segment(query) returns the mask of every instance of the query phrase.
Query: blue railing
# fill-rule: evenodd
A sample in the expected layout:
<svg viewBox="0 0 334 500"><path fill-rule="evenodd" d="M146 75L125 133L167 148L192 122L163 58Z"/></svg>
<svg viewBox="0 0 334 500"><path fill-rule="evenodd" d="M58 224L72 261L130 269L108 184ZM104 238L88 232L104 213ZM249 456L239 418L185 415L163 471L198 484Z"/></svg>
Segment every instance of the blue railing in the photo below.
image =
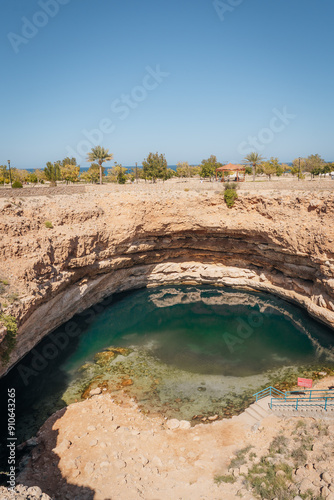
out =
<svg viewBox="0 0 334 500"><path fill-rule="evenodd" d="M254 396L252 397L256 397L256 401L268 396L275 396L280 397L285 396L285 393L271 386L256 393L252 395Z"/></svg>
<svg viewBox="0 0 334 500"><path fill-rule="evenodd" d="M270 408L281 406L286 408L291 407L296 410L299 408L308 408L306 407L322 408L327 411L328 408L334 407L334 390L323 390L305 389L283 392L271 386L258 392L253 395L257 401L265 397L269 396L271 397Z"/></svg>
<svg viewBox="0 0 334 500"><path fill-rule="evenodd" d="M289 391L285 392L285 398L296 397L298 396L298 398L303 399L307 399L311 400L315 398L334 397L334 391L332 390L324 390L304 389L300 389L302 390Z"/></svg>
<svg viewBox="0 0 334 500"><path fill-rule="evenodd" d="M291 407L297 410L300 408L321 408L327 411L328 408L334 407L334 396L328 397L315 397L317 396L311 398L307 397L301 397L295 398L291 397L281 398L272 398L270 404L270 408L277 407L285 407L283 408Z"/></svg>

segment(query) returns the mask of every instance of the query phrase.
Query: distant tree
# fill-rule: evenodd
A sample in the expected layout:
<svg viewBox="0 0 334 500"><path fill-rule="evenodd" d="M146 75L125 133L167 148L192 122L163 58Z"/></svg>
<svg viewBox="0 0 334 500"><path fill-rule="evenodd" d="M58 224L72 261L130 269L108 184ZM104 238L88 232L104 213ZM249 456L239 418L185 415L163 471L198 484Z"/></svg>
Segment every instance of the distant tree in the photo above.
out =
<svg viewBox="0 0 334 500"><path fill-rule="evenodd" d="M176 172L172 169L171 168L167 168L166 174L164 180L167 180L172 178L176 176Z"/></svg>
<svg viewBox="0 0 334 500"><path fill-rule="evenodd" d="M96 146L95 148L92 148L91 152L88 153L87 157L87 161L92 162L98 161L100 172L100 184L102 184L102 179L103 175L102 170L102 164L107 161L110 161L113 157L113 156L109 151L108 149L104 149L104 148L100 146Z"/></svg>
<svg viewBox="0 0 334 500"><path fill-rule="evenodd" d="M263 162L260 167L263 173L268 176L268 179L271 180L271 176L274 175L280 176L282 175L284 171L278 161L278 158L271 157L270 160Z"/></svg>
<svg viewBox="0 0 334 500"><path fill-rule="evenodd" d="M67 165L77 166L77 162L76 158L72 157L72 158L67 157L62 160L57 161L56 163L57 163L61 166L59 167L63 167Z"/></svg>
<svg viewBox="0 0 334 500"><path fill-rule="evenodd" d="M200 170L201 170L200 166L190 166L190 176L192 177L199 176L200 174Z"/></svg>
<svg viewBox="0 0 334 500"><path fill-rule="evenodd" d="M263 158L261 155L256 152L250 152L244 159L245 161L252 166L253 176L253 181L255 181L256 171L256 170L258 166L262 162Z"/></svg>
<svg viewBox="0 0 334 500"><path fill-rule="evenodd" d="M332 163L328 163L324 165L323 170L323 174L329 173L333 171L334 171L334 164Z"/></svg>
<svg viewBox="0 0 334 500"><path fill-rule="evenodd" d="M0 183L4 185L9 183L9 173L7 170L7 166L5 165L0 165Z"/></svg>
<svg viewBox="0 0 334 500"><path fill-rule="evenodd" d="M13 180L17 180L18 182L23 183L27 182L29 176L29 172L28 171L23 169L19 169L13 168L12 171L12 178Z"/></svg>
<svg viewBox="0 0 334 500"><path fill-rule="evenodd" d="M178 162L176 172L177 176L182 178L184 177L188 178L191 174L191 170L188 162Z"/></svg>
<svg viewBox="0 0 334 500"><path fill-rule="evenodd" d="M35 169L34 172L37 178L39 183L44 183L44 180L46 180L45 172L43 170L39 169Z"/></svg>
<svg viewBox="0 0 334 500"><path fill-rule="evenodd" d="M60 175L62 180L65 180L66 184L70 183L68 182L74 182L72 183L78 182L79 178L80 168L80 166L76 166L75 164L66 164L60 166Z"/></svg>
<svg viewBox="0 0 334 500"><path fill-rule="evenodd" d="M287 164L283 163L280 166L280 167L282 170L282 175L285 174L289 173L291 171L291 167ZM276 174L279 175L281 174Z"/></svg>
<svg viewBox="0 0 334 500"><path fill-rule="evenodd" d="M322 173L322 170L325 164L325 162L321 157L319 154L312 154L314 155L309 155L305 160L305 171L310 172L312 177L313 177Z"/></svg>
<svg viewBox="0 0 334 500"><path fill-rule="evenodd" d="M108 170L108 174L107 179L111 181L111 182L115 182L119 184L125 184L127 179L126 172L127 169L120 164L116 164L118 163L116 161L114 165L112 168Z"/></svg>
<svg viewBox="0 0 334 500"><path fill-rule="evenodd" d="M85 183L92 183L92 180L90 174L89 175L88 171L85 171L80 174L79 180L84 182Z"/></svg>
<svg viewBox="0 0 334 500"><path fill-rule="evenodd" d="M27 182L34 184L35 184L39 181L38 180L37 176L35 172L32 172L28 174L27 178Z"/></svg>
<svg viewBox="0 0 334 500"><path fill-rule="evenodd" d="M261 169L264 174L267 175L269 181L270 179L271 181L271 176L275 174L276 172L276 166L270 161L266 161L261 164Z"/></svg>
<svg viewBox="0 0 334 500"><path fill-rule="evenodd" d="M296 175L298 176L298 180L304 177L303 172L307 171L306 170L306 159L301 157L293 160L293 167L291 170L291 172L293 176Z"/></svg>
<svg viewBox="0 0 334 500"><path fill-rule="evenodd" d="M100 165L96 163L92 163L87 172L82 172L79 178L85 182L96 183L98 183L100 178ZM102 167L102 176L106 175L105 174L105 169L106 168Z"/></svg>
<svg viewBox="0 0 334 500"><path fill-rule="evenodd" d="M143 168L143 173L146 179L151 179L155 183L158 178L166 180L167 176L167 162L163 154L153 153L149 153L148 157L142 162Z"/></svg>
<svg viewBox="0 0 334 500"><path fill-rule="evenodd" d="M214 178L216 174L216 169L222 166L222 164L218 162L216 156L212 155L207 159L202 160L200 167L200 176L205 178L209 177L211 182L213 176Z"/></svg>
<svg viewBox="0 0 334 500"><path fill-rule="evenodd" d="M299 168L298 166L294 166L290 169L290 173L291 173L293 177L299 174Z"/></svg>
<svg viewBox="0 0 334 500"><path fill-rule="evenodd" d="M52 164L54 163L49 162L48 161L46 165L47 165L44 169L44 173L47 180L50 181L50 185L52 186L56 186L56 181L61 179L60 174L60 167L58 163Z"/></svg>
<svg viewBox="0 0 334 500"><path fill-rule="evenodd" d="M10 168L12 182L14 182L16 180L20 181L20 175L17 168L13 167L11 167L11 170ZM9 169L8 172L9 174Z"/></svg>

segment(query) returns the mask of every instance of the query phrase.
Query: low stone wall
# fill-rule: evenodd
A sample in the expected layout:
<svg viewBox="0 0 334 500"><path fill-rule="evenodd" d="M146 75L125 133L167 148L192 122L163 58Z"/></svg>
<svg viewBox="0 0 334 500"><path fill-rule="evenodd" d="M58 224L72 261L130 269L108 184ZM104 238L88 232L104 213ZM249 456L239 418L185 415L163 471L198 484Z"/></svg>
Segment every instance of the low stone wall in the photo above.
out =
<svg viewBox="0 0 334 500"><path fill-rule="evenodd" d="M12 189L8 188L4 188L0 189L0 198L10 198L33 197L46 196L65 195L80 194L86 192L86 185L61 185L63 186L51 187L47 186L39 187L28 187Z"/></svg>

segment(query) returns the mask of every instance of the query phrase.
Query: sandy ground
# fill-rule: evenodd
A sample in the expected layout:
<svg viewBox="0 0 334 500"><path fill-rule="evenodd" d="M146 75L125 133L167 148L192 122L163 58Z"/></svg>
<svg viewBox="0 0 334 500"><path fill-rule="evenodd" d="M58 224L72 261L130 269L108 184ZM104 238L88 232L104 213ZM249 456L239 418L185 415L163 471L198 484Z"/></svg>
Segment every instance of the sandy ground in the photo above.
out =
<svg viewBox="0 0 334 500"><path fill-rule="evenodd" d="M150 500L230 500L242 497L247 500L254 498L242 485L241 480L234 484L223 483L219 485L214 482L215 476L228 473L229 462L237 450L250 446L258 458L264 455L273 439L280 431L289 432L294 428L298 418L284 419L271 415L263 420L259 426L252 425L241 415L231 420L223 420L206 425L202 424L190 428L187 421L165 420L161 416L149 417L142 415L134 401L120 393L116 400L108 394L97 395L81 403L74 404L56 413L45 423L38 435L39 445L34 449L31 462L19 478L20 482L29 486L37 485L54 499L135 500L139 499ZM326 388L334 384L334 377L328 377L318 383L317 388Z"/></svg>
<svg viewBox="0 0 334 500"><path fill-rule="evenodd" d="M220 182L205 180L202 181L198 178L187 179L178 178L174 178L164 182L159 179L156 183L146 182L141 180L137 183L121 185L110 183L106 183L102 186L89 184L69 185L58 183L57 188L50 188L47 184L34 186L30 185L24 185L23 189L11 189L7 186L0 186L0 198L12 196L35 196L43 193L43 195L66 194L89 191L96 189L109 192L136 192L155 193L161 191L167 192L188 190L197 192L224 191L224 184ZM320 191L334 191L334 181L329 177L311 180L310 178L300 181L296 178L288 177L272 178L270 182L265 176L257 177L255 182L253 182L251 176L247 176L245 182L238 183L238 189L243 192L250 193L264 191L267 193L277 194L284 191L300 191L306 193Z"/></svg>

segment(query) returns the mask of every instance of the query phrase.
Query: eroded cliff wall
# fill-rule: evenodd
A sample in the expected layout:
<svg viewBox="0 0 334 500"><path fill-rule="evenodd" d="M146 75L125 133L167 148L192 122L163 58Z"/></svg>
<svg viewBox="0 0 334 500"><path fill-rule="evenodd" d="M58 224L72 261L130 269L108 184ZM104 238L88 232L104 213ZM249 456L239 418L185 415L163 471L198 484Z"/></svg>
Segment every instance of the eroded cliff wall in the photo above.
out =
<svg viewBox="0 0 334 500"><path fill-rule="evenodd" d="M16 345L7 364L0 368L1 376L47 334L79 312L115 292L150 285L173 283L206 283L267 291L300 304L321 321L334 327L334 194L326 191L316 193L263 191L256 193L241 192L234 208L227 209L220 188L208 191L201 190L177 191L151 186L140 190L135 186L119 187L86 187L86 193L55 195L32 196L0 198L0 279L10 282L0 300L5 313L16 316L19 326ZM52 221L53 228L46 228L45 221Z"/></svg>

